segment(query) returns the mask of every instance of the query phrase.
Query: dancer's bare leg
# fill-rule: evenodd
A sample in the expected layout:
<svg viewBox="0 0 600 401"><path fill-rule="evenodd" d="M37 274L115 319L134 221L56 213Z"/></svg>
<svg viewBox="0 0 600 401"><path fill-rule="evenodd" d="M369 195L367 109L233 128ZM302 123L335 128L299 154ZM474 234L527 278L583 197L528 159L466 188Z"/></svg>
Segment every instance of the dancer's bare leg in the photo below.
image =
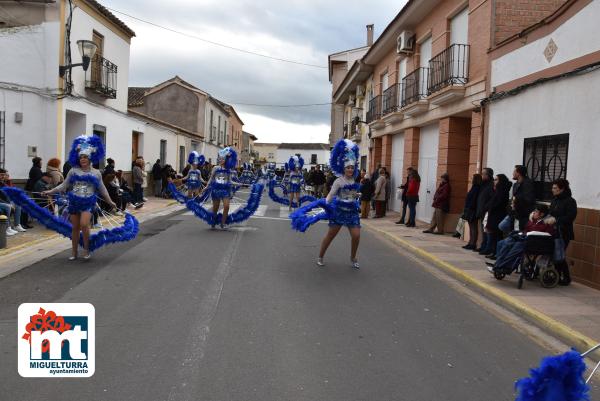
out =
<svg viewBox="0 0 600 401"><path fill-rule="evenodd" d="M319 254L319 258L323 258L329 246L340 230L342 226L330 226L328 231L326 235L323 239L321 245Z"/></svg>

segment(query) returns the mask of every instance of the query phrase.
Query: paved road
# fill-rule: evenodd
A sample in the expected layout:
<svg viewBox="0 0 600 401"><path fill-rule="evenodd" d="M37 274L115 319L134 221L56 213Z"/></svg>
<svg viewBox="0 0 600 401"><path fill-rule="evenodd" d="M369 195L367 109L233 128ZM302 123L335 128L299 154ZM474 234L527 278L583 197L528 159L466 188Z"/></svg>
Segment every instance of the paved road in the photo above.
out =
<svg viewBox="0 0 600 401"><path fill-rule="evenodd" d="M319 224L305 234L292 232L281 208L269 201L260 208L260 216L230 231L211 231L195 217L185 214L163 217L145 224L138 239L131 243L113 246L96 253L90 262L66 262L67 253L59 254L0 281L0 399L14 401L125 400L327 400L496 401L513 399L513 381L548 352L434 276L386 242L364 230L360 251L361 271L349 268L349 236L344 232L333 244L323 269L313 264L326 224ZM96 372L91 379L21 379L16 370L16 316L18 303L49 302L90 302L95 306L97 327Z"/></svg>

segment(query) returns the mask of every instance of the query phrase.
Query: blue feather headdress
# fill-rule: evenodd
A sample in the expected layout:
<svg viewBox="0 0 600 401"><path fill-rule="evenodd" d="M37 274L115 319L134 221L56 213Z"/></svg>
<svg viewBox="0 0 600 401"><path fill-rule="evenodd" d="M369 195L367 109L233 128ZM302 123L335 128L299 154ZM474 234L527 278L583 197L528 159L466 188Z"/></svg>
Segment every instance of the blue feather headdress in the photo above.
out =
<svg viewBox="0 0 600 401"><path fill-rule="evenodd" d="M69 163L73 166L80 166L79 161L80 155L87 155L90 160L91 164L97 164L105 157L105 149L100 137L94 135L90 136L79 136L73 141L69 155Z"/></svg>
<svg viewBox="0 0 600 401"><path fill-rule="evenodd" d="M204 165L205 161L205 159L204 155L200 155L197 151L192 151L189 155L188 159L188 163L191 164L195 164L199 166L200 166Z"/></svg>
<svg viewBox="0 0 600 401"><path fill-rule="evenodd" d="M227 147L223 149L221 149L218 153L218 159L221 160L225 160L225 168L228 169L234 169L237 165L237 155L236 151L232 148L231 147Z"/></svg>
<svg viewBox="0 0 600 401"><path fill-rule="evenodd" d="M349 165L354 165L354 177L356 178L359 173L358 165L359 157L359 148L355 143L347 139L340 139L335 145L331 151L330 160L330 166L336 176L343 176L345 167Z"/></svg>
<svg viewBox="0 0 600 401"><path fill-rule="evenodd" d="M294 171L296 168L301 169L303 168L304 164L304 160L301 156L293 155L295 156L291 156L287 164L288 167L290 171Z"/></svg>

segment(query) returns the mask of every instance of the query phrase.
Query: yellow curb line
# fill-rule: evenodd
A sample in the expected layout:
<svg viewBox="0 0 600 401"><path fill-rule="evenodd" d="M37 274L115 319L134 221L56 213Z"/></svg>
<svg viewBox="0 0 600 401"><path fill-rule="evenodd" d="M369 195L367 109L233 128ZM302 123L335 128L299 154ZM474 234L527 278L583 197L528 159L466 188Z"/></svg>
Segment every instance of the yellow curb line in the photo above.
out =
<svg viewBox="0 0 600 401"><path fill-rule="evenodd" d="M3 251L0 251L0 256L4 256L9 254L20 250L24 248L33 246L43 242L57 238L62 236L59 234L51 234L51 235L41 238L29 241L13 247L7 249Z"/></svg>
<svg viewBox="0 0 600 401"><path fill-rule="evenodd" d="M366 226L375 231L384 235L409 250L413 251L423 258L427 259L457 278L461 281L465 283L473 286L497 301L500 301L501 306L508 306L514 311L522 314L529 320L558 336L570 346L576 348L582 352L593 347L600 342L593 339L575 330L529 306L502 291L497 289L474 278L460 269L442 260L436 256L382 229L374 227L371 223L366 222Z"/></svg>
<svg viewBox="0 0 600 401"><path fill-rule="evenodd" d="M34 246L40 243L58 238L63 236L59 234L51 234L51 235L41 238L29 241L13 247L7 248L4 250L0 250L0 256L5 256L22 249L28 247ZM169 207L178 203L176 200L173 200L167 204L164 208Z"/></svg>

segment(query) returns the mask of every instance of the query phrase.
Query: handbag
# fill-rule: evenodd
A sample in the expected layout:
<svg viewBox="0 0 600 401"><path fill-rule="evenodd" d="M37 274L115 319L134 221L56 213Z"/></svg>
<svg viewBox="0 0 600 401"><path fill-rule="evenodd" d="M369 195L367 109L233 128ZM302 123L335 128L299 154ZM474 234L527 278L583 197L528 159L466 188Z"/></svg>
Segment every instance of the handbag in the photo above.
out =
<svg viewBox="0 0 600 401"><path fill-rule="evenodd" d="M456 232L461 234L461 238L464 234L464 229L465 221L463 218L459 218L455 231Z"/></svg>

